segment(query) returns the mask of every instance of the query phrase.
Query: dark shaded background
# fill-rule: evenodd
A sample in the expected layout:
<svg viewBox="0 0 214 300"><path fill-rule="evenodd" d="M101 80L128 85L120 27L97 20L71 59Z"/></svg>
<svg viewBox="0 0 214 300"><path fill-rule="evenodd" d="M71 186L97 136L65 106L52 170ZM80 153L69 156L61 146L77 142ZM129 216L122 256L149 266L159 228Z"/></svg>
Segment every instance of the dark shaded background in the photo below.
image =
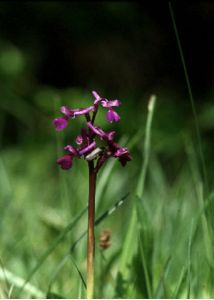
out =
<svg viewBox="0 0 214 300"><path fill-rule="evenodd" d="M128 122L123 123L124 128L130 136L139 128L139 122L145 119L146 105L150 94L155 93L158 97L158 104L156 120L156 147L162 156L164 163L178 155L178 166L180 162L180 137L185 130L190 130L195 138L193 116L180 57L167 2L154 3L148 2L22 2L0 3L0 59L1 135L1 147L26 143L44 143L53 139L52 128L48 125L53 115L53 91L59 95L68 89L81 90L90 95L91 90L95 89L105 96L122 99L126 104L124 115ZM208 161L212 159L213 142L214 112L212 99L214 75L213 44L214 6L213 2L181 3L174 1L173 6L174 12L198 113L204 149ZM163 149L160 141L169 145L167 155ZM47 98L37 96L48 90Z"/></svg>
<svg viewBox="0 0 214 300"><path fill-rule="evenodd" d="M103 86L108 85L110 89L131 89L137 92L144 90L150 90L158 85L165 85L168 89L173 83L175 87L185 90L182 68L179 58L171 19L167 2L157 3L140 2L88 2L83 3L71 2L28 2L0 3L0 24L1 40L10 43L29 54L32 60L34 75L38 84L46 84L61 88L73 86L85 87L95 82ZM178 4L173 2L174 12L191 80L193 90L201 94L212 88L213 80L213 42L212 44L214 4L210 1L193 4L187 3Z"/></svg>

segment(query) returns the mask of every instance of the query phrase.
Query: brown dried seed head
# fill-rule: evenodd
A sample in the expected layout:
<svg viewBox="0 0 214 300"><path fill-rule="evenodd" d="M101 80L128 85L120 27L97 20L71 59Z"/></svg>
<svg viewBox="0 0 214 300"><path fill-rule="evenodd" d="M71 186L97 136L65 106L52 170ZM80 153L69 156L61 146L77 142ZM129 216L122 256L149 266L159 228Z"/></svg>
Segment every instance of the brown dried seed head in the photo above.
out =
<svg viewBox="0 0 214 300"><path fill-rule="evenodd" d="M100 235L99 244L102 249L107 249L111 244L110 240L111 236L111 231L108 229L104 230L100 233Z"/></svg>

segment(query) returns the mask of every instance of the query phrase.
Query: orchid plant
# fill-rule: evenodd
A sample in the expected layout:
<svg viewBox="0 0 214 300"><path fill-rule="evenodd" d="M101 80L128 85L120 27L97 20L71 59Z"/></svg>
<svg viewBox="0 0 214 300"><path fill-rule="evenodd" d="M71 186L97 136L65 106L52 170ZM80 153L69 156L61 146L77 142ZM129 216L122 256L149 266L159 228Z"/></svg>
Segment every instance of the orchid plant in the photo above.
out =
<svg viewBox="0 0 214 300"><path fill-rule="evenodd" d="M93 299L94 281L94 249L95 244L94 231L95 209L95 197L97 173L106 161L111 157L118 158L123 167L128 161L133 160L127 148L121 146L114 141L116 133L115 131L106 132L100 127L95 125L95 120L99 107L101 106L107 109L106 117L107 121L111 123L120 121L120 117L114 108L121 106L121 101L117 100L109 100L100 96L96 91L91 91L94 98L93 105L85 108L72 109L66 106L62 106L60 110L63 115L62 117L54 119L53 123L55 127L56 131L61 131L67 127L70 119L73 119L79 116L84 116L86 121L86 128L81 128L81 133L77 136L75 141L77 146L68 145L64 147L66 154L57 160L57 163L62 169L67 170L72 167L74 157L81 158L83 157L88 163L89 175L89 188L88 211L88 231L87 254L87 299ZM101 146L97 146L100 144L100 140L105 143Z"/></svg>

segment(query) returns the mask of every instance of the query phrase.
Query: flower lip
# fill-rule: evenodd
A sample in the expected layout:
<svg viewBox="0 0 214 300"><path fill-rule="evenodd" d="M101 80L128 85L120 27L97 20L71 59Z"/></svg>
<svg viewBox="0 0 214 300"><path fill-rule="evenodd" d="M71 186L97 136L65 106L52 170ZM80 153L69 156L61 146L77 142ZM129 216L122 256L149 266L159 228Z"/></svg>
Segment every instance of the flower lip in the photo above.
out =
<svg viewBox="0 0 214 300"><path fill-rule="evenodd" d="M70 155L64 155L64 156L60 158L57 160L57 164L59 164L60 165L62 169L67 170L71 168L72 166L72 156Z"/></svg>
<svg viewBox="0 0 214 300"><path fill-rule="evenodd" d="M107 119L110 123L117 122L120 120L120 117L111 107L107 113L106 117Z"/></svg>
<svg viewBox="0 0 214 300"><path fill-rule="evenodd" d="M119 144L112 142L109 145L110 156L112 156L116 158L119 158L119 160L123 167L124 166L125 166L127 162L132 160L132 157L129 152L127 148L123 147L122 148Z"/></svg>
<svg viewBox="0 0 214 300"><path fill-rule="evenodd" d="M125 166L127 162L132 160L132 157L129 152L127 154L123 155L120 157L119 158L120 163L121 161L122 166Z"/></svg>
<svg viewBox="0 0 214 300"><path fill-rule="evenodd" d="M53 121L53 123L55 127L56 131L60 131L67 127L68 123L67 119L65 118L67 117L64 117L60 118L55 118Z"/></svg>

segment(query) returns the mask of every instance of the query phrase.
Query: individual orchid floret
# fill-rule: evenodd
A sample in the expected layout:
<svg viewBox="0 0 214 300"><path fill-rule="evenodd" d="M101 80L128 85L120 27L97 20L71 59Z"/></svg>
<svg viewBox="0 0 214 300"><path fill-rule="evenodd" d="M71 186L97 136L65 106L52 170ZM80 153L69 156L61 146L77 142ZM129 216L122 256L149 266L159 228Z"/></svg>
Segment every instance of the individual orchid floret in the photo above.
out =
<svg viewBox="0 0 214 300"><path fill-rule="evenodd" d="M127 162L132 160L132 157L129 152L127 148L123 147L122 147L118 144L114 142L110 142L109 145L109 150L111 154L111 156L116 157L114 158L119 158L120 163L121 161L122 166L125 166Z"/></svg>
<svg viewBox="0 0 214 300"><path fill-rule="evenodd" d="M89 113L89 112L94 111L94 106L91 106L87 108L85 108L71 109L65 106L62 106L60 109L61 113L65 114L64 115L64 117L54 119L53 123L55 127L56 131L60 131L66 128L68 124L68 120L71 118L74 118L81 115L86 115L86 120Z"/></svg>
<svg viewBox="0 0 214 300"><path fill-rule="evenodd" d="M115 106L119 106L121 105L121 101L116 99L114 100L109 100L100 96L96 91L92 91L92 94L95 98L94 104L97 104L101 102L101 105L106 108L110 108Z"/></svg>
<svg viewBox="0 0 214 300"><path fill-rule="evenodd" d="M65 155L57 160L57 164L59 164L60 165L62 169L67 170L71 168L72 166L72 161L74 156L76 156L80 158L82 155L86 155L88 154L95 149L96 145L96 143L94 140L91 144L83 146L82 148L78 149L77 149L71 145L68 145L64 147L64 150L68 152L70 154Z"/></svg>
<svg viewBox="0 0 214 300"><path fill-rule="evenodd" d="M106 117L108 121L108 122L112 123L114 122L118 122L120 119L120 117L111 107L107 113Z"/></svg>
<svg viewBox="0 0 214 300"><path fill-rule="evenodd" d="M104 108L108 108L109 109L106 115L107 120L111 123L116 122L118 122L120 120L120 116L111 108L113 107L117 107L121 105L121 101L116 99L114 100L109 100L105 98L103 98L95 91L92 92L92 93L95 98L94 105L96 105L100 103Z"/></svg>

